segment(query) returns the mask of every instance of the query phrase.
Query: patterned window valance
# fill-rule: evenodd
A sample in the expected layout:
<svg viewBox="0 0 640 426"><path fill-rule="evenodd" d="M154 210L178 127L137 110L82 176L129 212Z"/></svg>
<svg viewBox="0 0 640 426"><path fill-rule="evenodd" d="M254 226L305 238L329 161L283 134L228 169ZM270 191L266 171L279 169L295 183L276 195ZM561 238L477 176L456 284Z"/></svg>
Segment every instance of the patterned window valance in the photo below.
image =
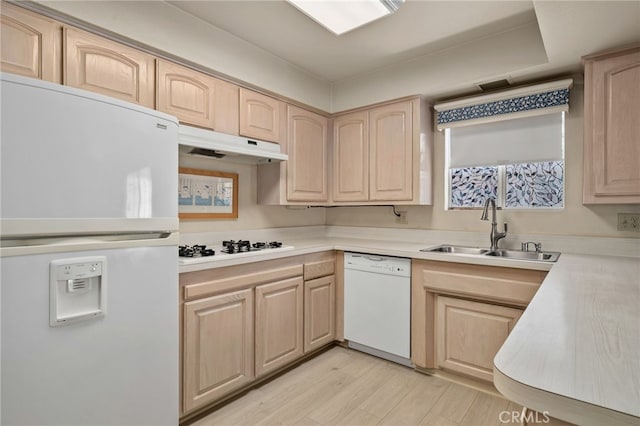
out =
<svg viewBox="0 0 640 426"><path fill-rule="evenodd" d="M437 115L438 131L447 128L478 124L563 111L568 111L569 97L569 91L573 82L572 78L560 81L515 89L501 92L434 105Z"/></svg>

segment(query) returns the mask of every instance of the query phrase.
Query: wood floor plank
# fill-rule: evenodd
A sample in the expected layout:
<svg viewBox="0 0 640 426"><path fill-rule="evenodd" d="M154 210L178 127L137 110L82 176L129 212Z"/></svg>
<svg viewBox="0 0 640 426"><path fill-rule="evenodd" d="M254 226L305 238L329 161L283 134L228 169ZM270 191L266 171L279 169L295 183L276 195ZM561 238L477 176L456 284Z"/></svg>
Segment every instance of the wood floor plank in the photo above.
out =
<svg viewBox="0 0 640 426"><path fill-rule="evenodd" d="M418 381L419 377L413 370L403 366L397 365L388 365L391 372L391 377L381 386L374 390L374 392L360 404L359 408L364 410L374 415L380 419L384 417L411 391Z"/></svg>
<svg viewBox="0 0 640 426"><path fill-rule="evenodd" d="M309 417L318 422L328 425L333 424L339 420L349 415L352 411L356 409L379 388L385 386L395 372L394 365L386 361L381 363L376 361L375 365L359 378L348 385L327 402L323 404L318 404L314 410L309 413ZM370 362L368 354L365 358L361 358L362 362Z"/></svg>
<svg viewBox="0 0 640 426"><path fill-rule="evenodd" d="M471 405L461 423L461 426L499 426L501 422L500 419L500 413L506 410L510 402L505 399L490 395L480 392Z"/></svg>
<svg viewBox="0 0 640 426"><path fill-rule="evenodd" d="M384 385L389 379L392 372L387 363L383 363L375 366L357 380L351 383L333 396L330 400L325 403L317 405L315 409L309 413L309 417L314 420L326 425L333 424L339 419L346 417L354 410L358 408L376 389Z"/></svg>
<svg viewBox="0 0 640 426"><path fill-rule="evenodd" d="M223 406L207 416L195 422L191 423L191 426L211 426L223 423L225 418L232 415L237 412L238 406L248 406L265 398L264 393L259 389L252 389L251 391L237 400Z"/></svg>
<svg viewBox="0 0 640 426"><path fill-rule="evenodd" d="M293 425L308 426L331 425L379 425L400 426L404 425L475 426L500 424L499 414L501 410L522 412L521 406L462 385L419 373L402 366L342 347L334 347L281 376L253 390L217 410L208 416L191 424L195 426L240 425L244 426L261 425Z"/></svg>
<svg viewBox="0 0 640 426"><path fill-rule="evenodd" d="M514 426L524 425L522 421L522 416L512 416L511 413L517 413L521 414L523 411L523 406L519 404L509 401L506 411L510 414L502 416L504 421L501 421L501 426L507 426L505 425Z"/></svg>
<svg viewBox="0 0 640 426"><path fill-rule="evenodd" d="M421 374L417 374L418 379L415 385L395 407L381 420L380 425L398 426L409 425L417 425L427 414L450 385L449 382L436 378Z"/></svg>
<svg viewBox="0 0 640 426"><path fill-rule="evenodd" d="M236 407L227 416L217 419L224 424L249 425L278 410L287 400L313 386L323 379L327 377L330 372L339 370L339 368L351 359L351 355L341 350L336 351L332 349L305 363L268 383L257 388L262 392L263 398L249 401L246 405L242 398L230 403Z"/></svg>
<svg viewBox="0 0 640 426"><path fill-rule="evenodd" d="M377 424L379 422L380 418L368 412L368 411L357 408L349 413L346 417L342 418L336 420L332 425L341 426L368 426Z"/></svg>
<svg viewBox="0 0 640 426"><path fill-rule="evenodd" d="M328 373L326 378L316 383L308 389L293 396L283 403L278 409L267 415L259 419L252 419L251 424L256 425L296 424L303 418L308 417L315 421L312 417L306 415L311 411L316 403L321 403L330 399L350 382L349 376L337 370Z"/></svg>
<svg viewBox="0 0 640 426"><path fill-rule="evenodd" d="M439 426L443 424L443 418L456 424L460 424L468 410L477 396L481 392L451 382L450 385L419 424L426 426Z"/></svg>

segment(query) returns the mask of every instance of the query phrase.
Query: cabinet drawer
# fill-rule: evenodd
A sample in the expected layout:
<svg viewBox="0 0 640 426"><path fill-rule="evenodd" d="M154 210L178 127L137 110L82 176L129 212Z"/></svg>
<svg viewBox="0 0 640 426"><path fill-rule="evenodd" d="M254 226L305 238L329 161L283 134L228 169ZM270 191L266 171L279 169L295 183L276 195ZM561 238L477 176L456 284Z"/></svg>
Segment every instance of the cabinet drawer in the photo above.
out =
<svg viewBox="0 0 640 426"><path fill-rule="evenodd" d="M451 294L497 301L526 306L535 294L546 274L544 271L525 270L521 269L486 266L426 261L420 273L419 279L424 289L431 292Z"/></svg>
<svg viewBox="0 0 640 426"><path fill-rule="evenodd" d="M184 286L184 292L183 296L185 300L189 300L226 291L243 288L247 287L298 276L302 276L303 270L303 265L288 266L240 275L234 275L227 277L205 281Z"/></svg>
<svg viewBox="0 0 640 426"><path fill-rule="evenodd" d="M304 264L304 279L305 281L329 275L333 275L335 271L335 261L332 259L328 260L325 260L314 262Z"/></svg>

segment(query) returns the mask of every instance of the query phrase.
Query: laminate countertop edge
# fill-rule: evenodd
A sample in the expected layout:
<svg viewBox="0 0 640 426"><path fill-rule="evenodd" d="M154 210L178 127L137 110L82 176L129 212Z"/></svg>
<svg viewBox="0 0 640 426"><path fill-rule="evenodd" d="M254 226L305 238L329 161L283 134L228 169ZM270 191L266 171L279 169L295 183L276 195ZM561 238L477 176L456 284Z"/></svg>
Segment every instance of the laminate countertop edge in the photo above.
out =
<svg viewBox="0 0 640 426"><path fill-rule="evenodd" d="M563 254L546 277L538 291L494 359L494 385L505 397L527 407L568 422L583 425L640 425L640 279L640 259L634 258Z"/></svg>

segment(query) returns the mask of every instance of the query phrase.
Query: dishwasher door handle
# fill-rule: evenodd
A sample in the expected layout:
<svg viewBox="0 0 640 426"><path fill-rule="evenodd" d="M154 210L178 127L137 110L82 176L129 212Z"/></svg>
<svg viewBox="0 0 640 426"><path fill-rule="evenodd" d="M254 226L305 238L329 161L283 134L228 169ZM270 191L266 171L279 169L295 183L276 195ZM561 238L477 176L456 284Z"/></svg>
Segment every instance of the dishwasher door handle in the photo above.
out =
<svg viewBox="0 0 640 426"><path fill-rule="evenodd" d="M381 262L387 260L387 259L380 257L375 257L367 255L366 256L362 256L366 259L372 261Z"/></svg>

